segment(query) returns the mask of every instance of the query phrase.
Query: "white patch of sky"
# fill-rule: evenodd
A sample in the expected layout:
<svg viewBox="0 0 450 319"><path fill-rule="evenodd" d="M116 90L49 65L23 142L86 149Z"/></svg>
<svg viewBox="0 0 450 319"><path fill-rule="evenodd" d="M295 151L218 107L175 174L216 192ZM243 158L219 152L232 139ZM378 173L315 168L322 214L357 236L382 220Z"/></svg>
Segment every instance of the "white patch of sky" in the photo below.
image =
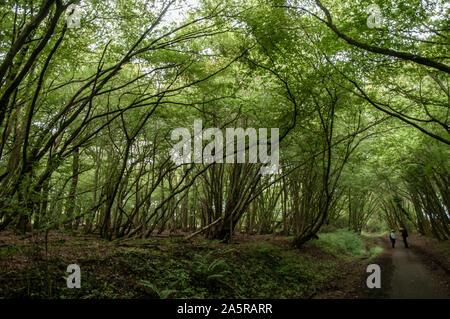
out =
<svg viewBox="0 0 450 319"><path fill-rule="evenodd" d="M169 9L166 14L163 20L163 23L167 23L169 24L176 23L180 23L185 20L188 16L189 12L199 8L200 6L200 1L198 0L181 0L183 1L178 1L173 4Z"/></svg>
<svg viewBox="0 0 450 319"><path fill-rule="evenodd" d="M173 28L182 24L188 17L189 13L199 8L202 3L198 0L178 0L171 4L167 11L159 23L157 29L167 28L171 27ZM90 22L93 23L97 23L102 25L106 31L107 38L99 37L98 41L95 42L88 45L89 50L94 52L103 48L107 41L112 40L112 43L121 41L119 36L122 31L117 29L114 22L114 19L110 19L106 17L101 18ZM148 8L157 16L161 13L163 9L168 3L168 1L155 0L152 4L147 4ZM77 8L81 11L81 16L89 16L88 12L93 11L88 1L81 1ZM117 8L118 11L122 2L127 0L111 1L112 8ZM154 22L149 20L149 26L144 26L141 31L142 33ZM135 9L132 13L141 14L140 9ZM149 3L152 1L144 0L139 0L145 3ZM132 63L138 63L140 62L134 61Z"/></svg>

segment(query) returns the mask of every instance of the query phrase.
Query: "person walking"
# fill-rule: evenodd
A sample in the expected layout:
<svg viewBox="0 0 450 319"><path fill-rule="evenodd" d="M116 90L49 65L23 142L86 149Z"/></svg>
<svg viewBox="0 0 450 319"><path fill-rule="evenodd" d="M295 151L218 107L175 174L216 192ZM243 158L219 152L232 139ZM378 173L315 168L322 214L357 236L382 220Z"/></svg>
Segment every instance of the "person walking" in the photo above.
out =
<svg viewBox="0 0 450 319"><path fill-rule="evenodd" d="M406 248L408 248L408 245L407 240L408 234L407 230L403 227L402 226L401 233L403 240L405 249Z"/></svg>
<svg viewBox="0 0 450 319"><path fill-rule="evenodd" d="M395 234L393 229L392 228L390 235L390 240L392 244L392 248L395 248L396 235Z"/></svg>

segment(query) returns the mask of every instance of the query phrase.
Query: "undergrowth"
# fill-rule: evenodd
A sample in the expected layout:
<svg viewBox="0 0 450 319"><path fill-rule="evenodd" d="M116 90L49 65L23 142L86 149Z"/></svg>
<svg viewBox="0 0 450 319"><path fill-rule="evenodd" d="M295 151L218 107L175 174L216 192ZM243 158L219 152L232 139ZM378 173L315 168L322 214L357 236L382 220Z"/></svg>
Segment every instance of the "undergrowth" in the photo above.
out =
<svg viewBox="0 0 450 319"><path fill-rule="evenodd" d="M102 256L88 254L87 249L98 253L98 243L94 242L90 246L74 244L77 249L86 249L86 255L75 260L81 267L81 289L66 288L66 266L74 261L57 256L45 257L39 249L17 249L9 246L0 250L0 256L12 259L0 271L0 297L5 298L17 297L22 298L308 298L331 282L339 270L339 256L350 258L361 256L373 257L382 249L376 246L365 249L365 240L359 235L345 230L331 233L322 233L302 250L295 249L287 244L278 244L271 242L249 242L236 245L228 245L200 239L193 244L183 243L179 240L166 239L155 242L143 241L136 242L137 247L117 247ZM26 266L21 268L14 266L14 255L26 254ZM69 244L63 249L70 249Z"/></svg>

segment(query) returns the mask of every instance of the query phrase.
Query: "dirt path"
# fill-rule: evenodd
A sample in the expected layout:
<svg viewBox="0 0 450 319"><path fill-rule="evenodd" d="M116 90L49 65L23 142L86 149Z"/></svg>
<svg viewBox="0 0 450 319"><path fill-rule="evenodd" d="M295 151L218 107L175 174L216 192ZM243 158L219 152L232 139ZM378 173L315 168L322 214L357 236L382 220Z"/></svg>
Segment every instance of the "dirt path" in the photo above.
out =
<svg viewBox="0 0 450 319"><path fill-rule="evenodd" d="M446 290L439 285L432 276L431 272L412 248L405 249L402 242L398 242L395 249L389 248L392 256L393 272L391 278L391 289L389 297L399 299L412 299L416 298L427 299L445 299L450 298Z"/></svg>
<svg viewBox="0 0 450 319"><path fill-rule="evenodd" d="M374 259L361 264L360 268L364 268L364 272L361 272L362 277L354 283L354 288L346 293L345 298L372 299L450 299L450 289L448 275L443 268L430 260L428 256L421 254L410 242L410 248L404 248L402 240L397 241L396 248L392 248L389 239L383 237L379 237L384 250L381 254ZM379 264L381 271L381 289L369 289L366 284L367 273L365 271L368 264Z"/></svg>

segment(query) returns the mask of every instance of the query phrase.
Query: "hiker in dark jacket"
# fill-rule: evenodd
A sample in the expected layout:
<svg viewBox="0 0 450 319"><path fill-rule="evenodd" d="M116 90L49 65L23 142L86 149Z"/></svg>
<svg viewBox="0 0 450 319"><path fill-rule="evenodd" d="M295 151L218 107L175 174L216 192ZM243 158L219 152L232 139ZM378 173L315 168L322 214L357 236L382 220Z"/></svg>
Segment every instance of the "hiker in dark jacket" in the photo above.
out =
<svg viewBox="0 0 450 319"><path fill-rule="evenodd" d="M407 239L406 239L408 236L407 230L403 227L401 230L401 233L403 240L405 248L409 248L408 247Z"/></svg>
<svg viewBox="0 0 450 319"><path fill-rule="evenodd" d="M390 234L390 240L392 244L392 248L396 248L395 247L396 236L393 229Z"/></svg>

